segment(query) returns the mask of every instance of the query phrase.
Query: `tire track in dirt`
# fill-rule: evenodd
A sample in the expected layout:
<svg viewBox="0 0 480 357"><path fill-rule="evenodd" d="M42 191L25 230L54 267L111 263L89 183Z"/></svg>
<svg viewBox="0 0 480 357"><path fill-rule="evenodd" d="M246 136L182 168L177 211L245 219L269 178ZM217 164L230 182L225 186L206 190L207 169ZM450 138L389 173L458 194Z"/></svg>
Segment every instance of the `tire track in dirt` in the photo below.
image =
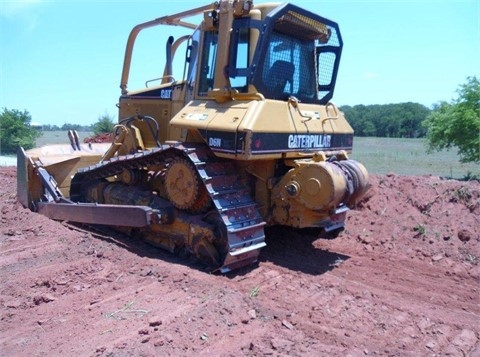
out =
<svg viewBox="0 0 480 357"><path fill-rule="evenodd" d="M480 307L478 303L478 282L473 278L453 276L451 272L439 266L433 267L430 263L423 264L401 260L367 257L355 257L341 266L346 270L341 269L333 270L331 274L341 279L366 286L375 289L382 290L399 297L405 297L435 304L443 304L453 311L460 314L468 310L476 316L480 316ZM380 263L389 268L376 271ZM407 264L411 267L406 268Z"/></svg>
<svg viewBox="0 0 480 357"><path fill-rule="evenodd" d="M249 279L249 283L255 283L260 287L260 291L273 290L280 299L272 298L278 305L271 314L283 316L281 312L293 310L294 327L306 331L311 331L310 339L328 341L332 347L344 346L343 353L375 352L381 354L390 353L401 356L409 355L413 356L446 353L454 356L463 354L478 347L478 324L480 317L478 281L473 278L465 278L440 265L434 265L429 261L409 261L388 256L374 254L358 256L313 249L307 241L296 245L296 249L310 249L300 257L290 254L291 243L265 249L258 272L267 271ZM391 333L397 337L390 350L378 350L382 343ZM326 261L311 260L312 256L317 258L321 256L327 257ZM369 341L362 344L356 343L350 344L348 340ZM282 303L286 297L289 303ZM334 322L329 325L325 321Z"/></svg>
<svg viewBox="0 0 480 357"><path fill-rule="evenodd" d="M83 346L69 347L70 335L66 336L62 334L65 325L70 325L75 321L75 338L88 340L88 344L101 351L106 346L121 346L124 341L131 341L140 338L139 331L149 326L143 315L152 314L162 305L162 311L157 311L162 317L160 322L167 324L177 316L185 314L196 305L188 303L191 299L184 296L185 292L176 288L175 283L162 284L158 277L145 271L130 270L131 267L114 266L108 261L89 256L82 259L76 259L73 263L54 264L56 269L49 265L45 265L30 276L32 295L42 297L38 304L28 299L22 309L29 309L31 316L9 333L5 332L0 341L1 350L18 356L26 345L40 352L50 355L54 352L63 351L76 354L82 354ZM22 336L37 336L37 335L50 336L48 346L44 345L42 338L22 338ZM181 280L176 272L172 279L178 284ZM49 286L36 286L35 281L42 281ZM115 271L118 278L109 278L110 271ZM167 268L164 274L160 276L162 281L170 273ZM3 319L4 326L9 326L9 317ZM92 330L101 332L94 336L90 335ZM69 310L64 310L61 306L69 306ZM110 333L118 336L112 339ZM156 260L151 264L158 264ZM135 316L138 312L142 316ZM60 280L60 285L55 282Z"/></svg>

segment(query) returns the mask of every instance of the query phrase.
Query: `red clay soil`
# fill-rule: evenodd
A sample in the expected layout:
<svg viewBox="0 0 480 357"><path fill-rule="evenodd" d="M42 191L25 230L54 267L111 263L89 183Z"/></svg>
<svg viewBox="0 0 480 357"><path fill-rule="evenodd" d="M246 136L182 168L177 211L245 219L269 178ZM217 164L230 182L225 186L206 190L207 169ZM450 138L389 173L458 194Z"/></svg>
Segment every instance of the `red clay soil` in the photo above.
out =
<svg viewBox="0 0 480 357"><path fill-rule="evenodd" d="M141 242L123 236L90 231L51 220L23 208L16 200L15 168L0 168L0 271L1 277L0 356L346 356L480 356L480 183L448 180L427 176L417 177L388 175L371 177L372 189L356 210L349 213L346 231L334 240L312 240L293 233L271 231L258 265L224 276L209 274L188 258L174 256Z"/></svg>
<svg viewBox="0 0 480 357"><path fill-rule="evenodd" d="M109 143L113 142L113 134L111 133L103 133L89 137L87 137L83 140L84 142L85 143Z"/></svg>

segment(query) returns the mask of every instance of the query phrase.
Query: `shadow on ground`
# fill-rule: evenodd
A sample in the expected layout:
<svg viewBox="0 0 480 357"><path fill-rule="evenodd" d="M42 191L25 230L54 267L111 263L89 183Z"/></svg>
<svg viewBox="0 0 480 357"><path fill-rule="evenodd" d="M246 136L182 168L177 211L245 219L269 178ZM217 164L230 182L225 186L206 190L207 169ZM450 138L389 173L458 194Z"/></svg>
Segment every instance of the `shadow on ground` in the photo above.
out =
<svg viewBox="0 0 480 357"><path fill-rule="evenodd" d="M273 227L266 230L266 240L267 246L262 249L259 260L264 262L269 261L277 265L296 271L300 271L307 274L314 275L322 274L333 269L350 258L349 256L317 248L313 244L316 240L321 239L317 235L305 234L305 232L301 232L282 227Z"/></svg>
<svg viewBox="0 0 480 357"><path fill-rule="evenodd" d="M276 265L284 267L293 271L297 271L312 275L320 275L332 270L351 257L345 255L318 248L313 245L315 241L323 238L282 227L273 227L266 230L266 247L262 248L259 258L259 262L270 262ZM207 273L212 271L200 263L191 255L179 253L174 254L149 244L140 239L133 238L125 234L108 227L100 226L91 226L69 223L69 228L91 233L95 238L104 240L123 248L139 256L162 260L172 264L183 265ZM230 278L247 274L258 267L258 263L235 270L227 274Z"/></svg>

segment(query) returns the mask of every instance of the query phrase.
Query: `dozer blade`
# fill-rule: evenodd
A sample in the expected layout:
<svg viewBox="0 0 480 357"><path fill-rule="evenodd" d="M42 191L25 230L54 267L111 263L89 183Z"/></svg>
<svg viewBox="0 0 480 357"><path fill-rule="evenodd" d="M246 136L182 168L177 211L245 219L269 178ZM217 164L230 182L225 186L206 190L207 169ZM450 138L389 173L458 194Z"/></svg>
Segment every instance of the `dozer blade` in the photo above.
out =
<svg viewBox="0 0 480 357"><path fill-rule="evenodd" d="M144 227L150 225L153 220L157 221L157 215L150 207L144 206L113 205L109 204L71 203L55 203L37 202L38 213L55 220L69 221L74 222L90 224L98 224L114 226L135 227Z"/></svg>
<svg viewBox="0 0 480 357"><path fill-rule="evenodd" d="M21 146L17 153L17 195L18 201L25 207L29 207L31 210L29 195L29 183L28 168L29 170L28 162L29 160L23 148ZM30 164L33 166L33 163Z"/></svg>

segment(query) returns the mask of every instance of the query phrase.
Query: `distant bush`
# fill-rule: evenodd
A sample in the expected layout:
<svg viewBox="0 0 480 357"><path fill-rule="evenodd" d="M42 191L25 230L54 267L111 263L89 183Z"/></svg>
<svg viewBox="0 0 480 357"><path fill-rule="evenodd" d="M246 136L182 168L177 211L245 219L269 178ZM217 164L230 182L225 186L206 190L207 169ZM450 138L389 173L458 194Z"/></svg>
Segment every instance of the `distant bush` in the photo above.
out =
<svg viewBox="0 0 480 357"><path fill-rule="evenodd" d="M30 126L31 120L31 115L25 110L22 112L15 109L10 110L3 107L3 111L0 115L0 152L7 154L16 153L19 147L23 147L25 149L30 149L34 147L36 139L41 136L41 132L38 130Z"/></svg>
<svg viewBox="0 0 480 357"><path fill-rule="evenodd" d="M110 133L112 132L115 125L114 119L109 115L108 114L104 114L104 115L99 117L97 122L93 124L93 131L95 135L98 135L104 133Z"/></svg>

